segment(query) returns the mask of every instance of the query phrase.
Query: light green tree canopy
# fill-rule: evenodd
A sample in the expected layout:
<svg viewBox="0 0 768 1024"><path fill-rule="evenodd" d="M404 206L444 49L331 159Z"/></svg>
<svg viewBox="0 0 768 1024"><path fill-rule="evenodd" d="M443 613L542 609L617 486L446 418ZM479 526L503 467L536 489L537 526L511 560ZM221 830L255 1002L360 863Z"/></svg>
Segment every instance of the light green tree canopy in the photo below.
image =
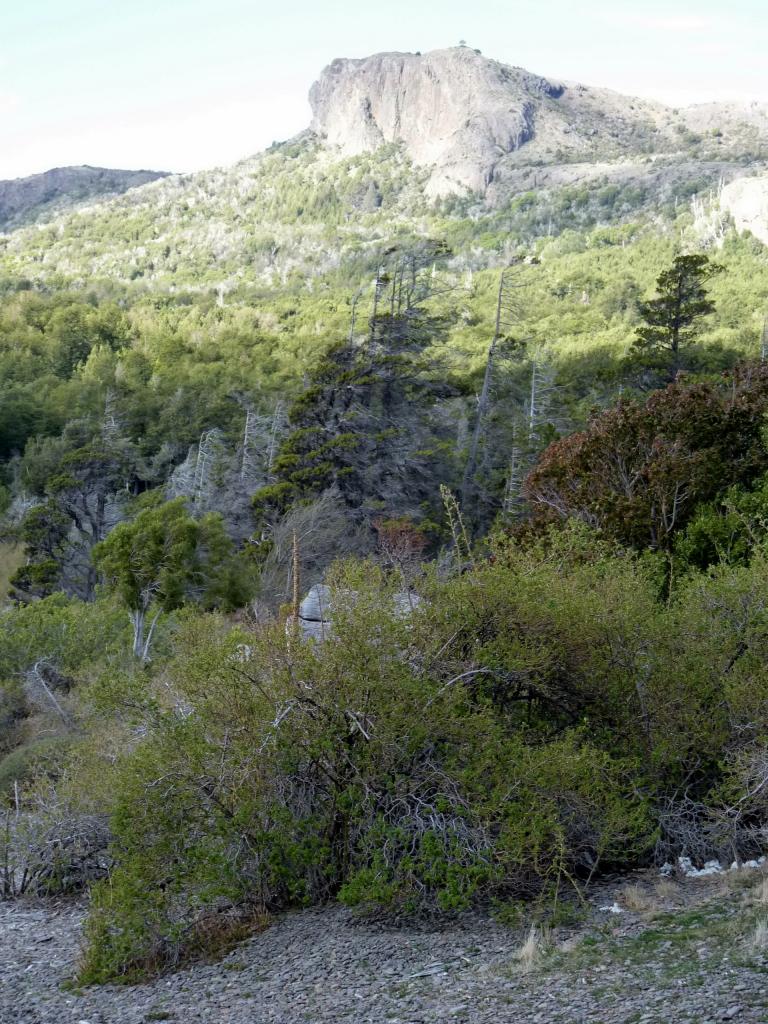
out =
<svg viewBox="0 0 768 1024"><path fill-rule="evenodd" d="M211 605L235 605L246 596L243 580L233 569L232 546L224 531L220 515L210 514L198 520L189 515L183 497L143 511L132 521L120 524L94 550L94 560L106 583L127 607L134 629L133 653L144 661L148 660L155 627L161 613L171 611L190 601ZM147 631L145 618L152 608L154 612Z"/></svg>

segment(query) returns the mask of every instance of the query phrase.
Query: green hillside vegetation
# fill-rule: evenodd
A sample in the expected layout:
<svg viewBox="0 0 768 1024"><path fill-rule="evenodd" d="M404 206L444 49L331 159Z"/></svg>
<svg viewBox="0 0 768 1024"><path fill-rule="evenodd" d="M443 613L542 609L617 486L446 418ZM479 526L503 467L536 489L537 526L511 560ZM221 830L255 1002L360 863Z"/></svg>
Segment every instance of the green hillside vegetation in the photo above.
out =
<svg viewBox="0 0 768 1024"><path fill-rule="evenodd" d="M604 182L522 193L494 210L471 198L425 203L421 176L396 148L339 162L302 137L231 169L163 181L3 238L0 262L0 598L0 795L10 815L0 857L0 893L92 891L82 980L132 980L220 950L277 911L336 900L394 919L424 919L478 907L511 921L524 912L555 921L577 912L582 891L598 873L673 859L748 858L761 852L766 814L767 368L761 360L768 295L768 249L724 220L713 197L695 217L688 200L714 181L672 177L667 188ZM296 612L303 593L324 579L331 587L332 625L322 643L304 638ZM676 324L668 298L681 267L691 276L686 319ZM55 841L67 823L77 823L77 850Z"/></svg>
<svg viewBox="0 0 768 1024"><path fill-rule="evenodd" d="M266 400L279 393L295 393L302 376L330 346L348 334L351 302L361 283L372 281L377 260L372 251L362 267L347 266L336 275L321 274L291 285L243 289L218 306L213 295L124 289L90 280L86 288L34 287L7 279L0 318L4 418L0 447L5 456L23 451L27 437L59 431L72 413L92 417L102 412L106 390L111 389L120 410L137 423L129 431L157 448L164 441L190 443L206 425L231 426L241 414L226 394L237 389ZM521 250L539 258L522 299L518 333L533 351L543 348L565 383L579 391L594 385L596 372L612 373L629 350L638 320L637 301L651 293L658 269L670 261L681 233L695 243L687 214L658 233L648 224L629 224L583 232L569 231L525 247L513 232L482 238L478 269L469 274L473 260L459 248L454 317L445 344L457 374L471 384L482 366L492 329L498 271L483 268ZM716 256L726 270L710 287L716 310L701 341L715 368L738 356L758 354L768 289L765 249L749 237L730 234ZM440 232L447 222L436 222L434 236L456 245L450 231ZM364 316L370 307L370 287L362 299ZM205 388L205 402L195 400Z"/></svg>

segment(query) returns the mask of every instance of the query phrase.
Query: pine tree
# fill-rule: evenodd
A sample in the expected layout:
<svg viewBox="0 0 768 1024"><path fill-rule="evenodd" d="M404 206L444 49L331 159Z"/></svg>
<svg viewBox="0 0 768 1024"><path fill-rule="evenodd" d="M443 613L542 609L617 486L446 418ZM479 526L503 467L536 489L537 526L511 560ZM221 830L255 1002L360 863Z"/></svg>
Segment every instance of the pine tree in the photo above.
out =
<svg viewBox="0 0 768 1024"><path fill-rule="evenodd" d="M666 371L669 380L673 379L682 366L684 351L689 348L700 329L702 319L715 311L715 305L708 296L705 284L724 269L721 265L714 263L704 254L678 255L670 268L661 273L657 279L657 296L639 304L639 311L644 323L638 328L634 348L653 365Z"/></svg>

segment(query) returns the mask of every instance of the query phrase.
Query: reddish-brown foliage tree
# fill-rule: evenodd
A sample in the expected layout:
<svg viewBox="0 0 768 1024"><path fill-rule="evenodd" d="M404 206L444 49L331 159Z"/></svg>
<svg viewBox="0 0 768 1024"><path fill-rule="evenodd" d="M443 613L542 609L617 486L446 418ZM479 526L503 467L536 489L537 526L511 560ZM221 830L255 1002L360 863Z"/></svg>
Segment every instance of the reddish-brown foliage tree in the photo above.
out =
<svg viewBox="0 0 768 1024"><path fill-rule="evenodd" d="M396 519L376 519L373 524L378 534L378 545L385 562L397 568L414 567L420 563L428 543L427 535L407 517Z"/></svg>
<svg viewBox="0 0 768 1024"><path fill-rule="evenodd" d="M614 407L593 417L587 428L551 444L526 480L524 490L532 508L534 524L542 525L573 517L601 529L606 534L634 548L667 549L674 533L686 524L698 502L709 500L733 483L747 484L768 467L768 457L762 435L768 400L768 366L742 366L718 383L689 383L680 378L642 403L621 401Z"/></svg>

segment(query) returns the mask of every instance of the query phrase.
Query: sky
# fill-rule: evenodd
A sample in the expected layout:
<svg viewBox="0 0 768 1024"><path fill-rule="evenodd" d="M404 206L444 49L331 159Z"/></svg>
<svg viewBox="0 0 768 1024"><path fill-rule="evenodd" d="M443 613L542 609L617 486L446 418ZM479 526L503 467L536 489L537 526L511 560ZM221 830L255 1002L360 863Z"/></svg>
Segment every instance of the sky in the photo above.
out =
<svg viewBox="0 0 768 1024"><path fill-rule="evenodd" d="M358 57L385 50L425 51L466 42L490 57L551 77L584 82L678 105L715 99L768 101L766 0L627 2L623 0L484 0L473 4L463 0L387 0L381 3L361 0L0 0L0 180L72 164L182 171L226 165L297 133L309 124L308 86L335 56Z"/></svg>

